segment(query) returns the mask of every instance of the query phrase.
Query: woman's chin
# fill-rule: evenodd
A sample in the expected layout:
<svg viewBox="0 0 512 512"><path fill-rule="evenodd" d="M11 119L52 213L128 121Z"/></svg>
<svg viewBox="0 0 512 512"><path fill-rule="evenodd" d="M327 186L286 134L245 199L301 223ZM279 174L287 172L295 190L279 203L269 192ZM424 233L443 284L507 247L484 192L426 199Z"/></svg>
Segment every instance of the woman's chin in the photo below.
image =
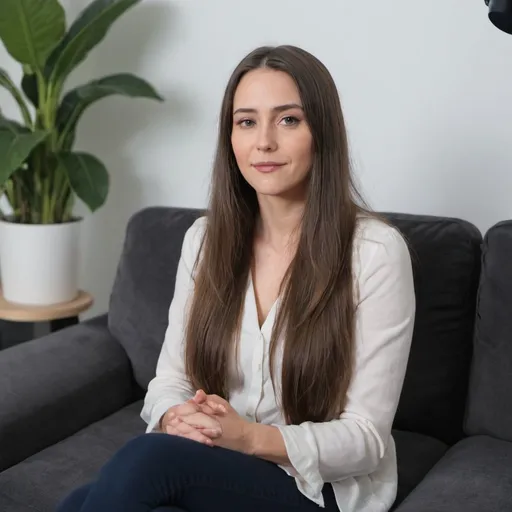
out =
<svg viewBox="0 0 512 512"><path fill-rule="evenodd" d="M272 178L259 176L251 176L251 178L248 182L256 192L258 196L265 197L300 198L305 198L305 191L307 187L305 180L301 182L292 181L284 179L274 179L278 176L273 176Z"/></svg>
<svg viewBox="0 0 512 512"><path fill-rule="evenodd" d="M304 201L306 197L306 191L301 187L260 187L255 189L258 197L263 198L277 198L284 199L292 201Z"/></svg>
<svg viewBox="0 0 512 512"><path fill-rule="evenodd" d="M278 187L274 186L272 187L266 186L268 187L255 187L255 190L258 196L275 197L280 197L285 196L289 193L289 189L285 187Z"/></svg>

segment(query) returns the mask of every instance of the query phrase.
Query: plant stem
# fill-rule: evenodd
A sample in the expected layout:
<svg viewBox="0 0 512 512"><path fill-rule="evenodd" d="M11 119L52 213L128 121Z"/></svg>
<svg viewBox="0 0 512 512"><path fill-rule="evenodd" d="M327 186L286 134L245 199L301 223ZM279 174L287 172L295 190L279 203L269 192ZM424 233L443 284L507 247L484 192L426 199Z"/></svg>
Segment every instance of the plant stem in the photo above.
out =
<svg viewBox="0 0 512 512"><path fill-rule="evenodd" d="M6 190L4 187L0 187L0 199L6 194ZM5 215L2 209L0 207L0 220L5 220Z"/></svg>
<svg viewBox="0 0 512 512"><path fill-rule="evenodd" d="M47 121L46 116L44 111L46 106L47 92L47 86L46 81L43 75L39 69L36 72L38 92L38 117L41 122L42 126L47 129L49 128L46 121Z"/></svg>
<svg viewBox="0 0 512 512"><path fill-rule="evenodd" d="M51 133L50 140L43 143L41 145L35 159L36 165L34 169L34 203L37 204L36 210L37 220L33 218L33 222L39 222L44 224L52 222L51 202L49 197L50 191L50 170L48 164L48 156L52 151L54 143L53 117L51 107L48 85L44 76L39 69L36 73L37 78L39 99L37 115L39 123L43 128Z"/></svg>
<svg viewBox="0 0 512 512"><path fill-rule="evenodd" d="M17 88L13 88L12 92L19 107L25 124L27 127L33 129L34 125L31 115L25 102L23 98Z"/></svg>
<svg viewBox="0 0 512 512"><path fill-rule="evenodd" d="M19 180L16 180L15 185L18 205L18 214L22 223L23 222L25 221L26 212L25 205L23 199L23 194L21 188L21 184Z"/></svg>

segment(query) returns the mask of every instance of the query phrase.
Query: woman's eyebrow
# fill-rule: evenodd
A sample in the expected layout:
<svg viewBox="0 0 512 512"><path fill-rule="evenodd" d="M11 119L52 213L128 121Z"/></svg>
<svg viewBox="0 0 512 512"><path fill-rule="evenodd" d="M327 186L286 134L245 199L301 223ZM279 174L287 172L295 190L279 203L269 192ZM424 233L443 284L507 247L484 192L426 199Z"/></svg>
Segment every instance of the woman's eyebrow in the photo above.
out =
<svg viewBox="0 0 512 512"><path fill-rule="evenodd" d="M272 108L272 111L276 112L280 112L291 109L296 108L303 110L303 108L301 105L294 103L290 103L288 104L287 104L276 106ZM238 109L234 111L233 115L237 114L238 113L256 113L258 109L250 108L238 108Z"/></svg>

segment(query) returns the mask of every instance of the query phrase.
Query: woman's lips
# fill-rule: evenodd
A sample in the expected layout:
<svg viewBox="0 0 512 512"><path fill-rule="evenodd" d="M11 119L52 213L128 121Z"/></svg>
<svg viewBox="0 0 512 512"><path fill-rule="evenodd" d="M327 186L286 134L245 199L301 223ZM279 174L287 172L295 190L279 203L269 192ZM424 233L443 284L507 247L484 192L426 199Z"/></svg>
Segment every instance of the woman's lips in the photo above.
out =
<svg viewBox="0 0 512 512"><path fill-rule="evenodd" d="M265 173L270 173L275 171L284 165L285 164L271 163L264 163L266 164L260 163L262 164L254 164L253 167L260 172Z"/></svg>

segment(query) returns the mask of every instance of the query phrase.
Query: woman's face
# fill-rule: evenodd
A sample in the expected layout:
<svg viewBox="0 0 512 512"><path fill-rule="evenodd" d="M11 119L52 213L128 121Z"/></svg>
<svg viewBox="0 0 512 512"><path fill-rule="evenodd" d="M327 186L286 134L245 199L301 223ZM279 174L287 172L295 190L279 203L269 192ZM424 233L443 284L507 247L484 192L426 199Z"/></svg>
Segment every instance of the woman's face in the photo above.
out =
<svg viewBox="0 0 512 512"><path fill-rule="evenodd" d="M241 80L234 95L233 124L231 139L233 151L239 168L246 181L255 189L258 195L279 196L294 198L305 197L307 179L312 163L312 136L303 112L299 92L292 78L284 72L263 68L248 72Z"/></svg>

